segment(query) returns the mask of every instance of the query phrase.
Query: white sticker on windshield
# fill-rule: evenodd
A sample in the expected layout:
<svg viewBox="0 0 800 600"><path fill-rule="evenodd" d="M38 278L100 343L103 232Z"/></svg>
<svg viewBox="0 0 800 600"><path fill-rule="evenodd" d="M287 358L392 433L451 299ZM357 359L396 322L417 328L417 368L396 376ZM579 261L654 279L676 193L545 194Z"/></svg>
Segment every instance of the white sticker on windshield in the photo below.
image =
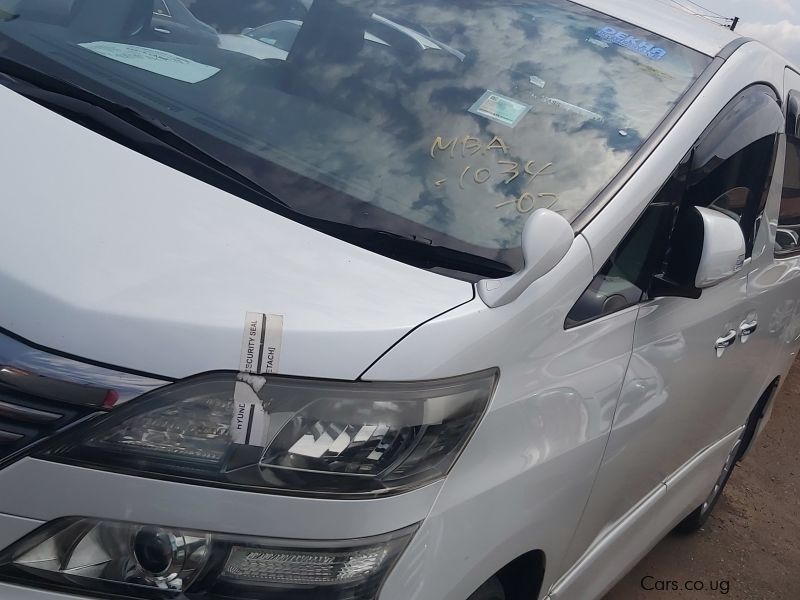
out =
<svg viewBox="0 0 800 600"><path fill-rule="evenodd" d="M530 83L535 86L540 88L544 88L546 84L546 81L536 76L532 75L531 75L529 79Z"/></svg>
<svg viewBox="0 0 800 600"><path fill-rule="evenodd" d="M194 84L205 80L218 73L221 69L208 65L202 64L180 56L167 52L150 48L119 43L98 41L79 44L81 47L116 61L173 79Z"/></svg>
<svg viewBox="0 0 800 600"><path fill-rule="evenodd" d="M492 91L488 89L481 97L468 111L472 113L489 119L510 127L515 127L524 116L531 110L531 106L520 102Z"/></svg>

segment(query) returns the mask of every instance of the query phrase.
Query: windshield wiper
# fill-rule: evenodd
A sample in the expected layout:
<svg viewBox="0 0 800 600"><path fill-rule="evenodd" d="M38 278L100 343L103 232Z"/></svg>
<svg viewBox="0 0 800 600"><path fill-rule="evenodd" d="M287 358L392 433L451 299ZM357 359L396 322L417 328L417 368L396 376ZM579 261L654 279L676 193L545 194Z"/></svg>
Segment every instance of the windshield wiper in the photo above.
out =
<svg viewBox="0 0 800 600"><path fill-rule="evenodd" d="M248 178L192 143L157 118L144 114L127 105L123 105L102 97L70 82L54 77L26 65L0 57L0 82L10 89L60 114L145 155L162 160L164 152L194 164L177 166L184 169L198 166L268 199L270 203L289 209L287 204ZM219 186L219 181L212 184Z"/></svg>
<svg viewBox="0 0 800 600"><path fill-rule="evenodd" d="M344 238L359 246L419 267L429 269L438 267L494 279L507 277L515 273L514 269L505 263L447 247L435 245L412 235L406 235L326 221L318 224L317 228L337 237Z"/></svg>
<svg viewBox="0 0 800 600"><path fill-rule="evenodd" d="M0 84L110 139L208 183L276 213L338 238L408 264L428 269L439 268L491 278L500 278L513 274L513 268L504 263L431 243L415 237L317 218L295 210L271 192L185 138L157 118L140 112L131 107L100 96L81 87L5 57L0 57Z"/></svg>

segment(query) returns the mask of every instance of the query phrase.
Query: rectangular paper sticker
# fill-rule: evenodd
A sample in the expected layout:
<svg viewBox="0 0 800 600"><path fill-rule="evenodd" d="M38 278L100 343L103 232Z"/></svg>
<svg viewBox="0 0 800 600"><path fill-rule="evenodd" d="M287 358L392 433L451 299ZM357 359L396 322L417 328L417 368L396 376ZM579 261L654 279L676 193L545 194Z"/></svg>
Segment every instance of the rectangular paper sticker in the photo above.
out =
<svg viewBox="0 0 800 600"><path fill-rule="evenodd" d="M246 445L263 446L265 441L265 434L268 428L269 416L264 408L263 403L251 386L247 382L237 381L235 384L233 413L231 421L230 433L233 443Z"/></svg>
<svg viewBox="0 0 800 600"><path fill-rule="evenodd" d="M239 379L235 384L233 410L230 428L231 440L236 444L264 446L270 418L263 401L257 394L266 380L256 375L278 372L282 344L283 316L261 313L247 312L241 346L239 370L249 375L239 375Z"/></svg>
<svg viewBox="0 0 800 600"><path fill-rule="evenodd" d="M488 89L481 97L468 111L474 114L479 115L510 127L515 127L524 116L531 110L531 106L520 102L492 91Z"/></svg>
<svg viewBox="0 0 800 600"><path fill-rule="evenodd" d="M546 84L545 80L542 79L536 76L531 75L529 78L530 83L535 86L540 88L544 88Z"/></svg>
<svg viewBox="0 0 800 600"><path fill-rule="evenodd" d="M79 44L81 47L116 61L170 78L193 84L203 81L218 73L221 69L208 65L202 64L168 52L140 46L119 43L98 41Z"/></svg>
<svg viewBox="0 0 800 600"><path fill-rule="evenodd" d="M282 343L283 325L283 316L270 314L266 316L266 324L265 339L262 360L262 367L260 373L277 373L279 369L280 356Z"/></svg>
<svg viewBox="0 0 800 600"><path fill-rule="evenodd" d="M246 373L257 374L277 373L279 369L283 329L283 316L279 315L248 312L246 316L241 348L239 370Z"/></svg>

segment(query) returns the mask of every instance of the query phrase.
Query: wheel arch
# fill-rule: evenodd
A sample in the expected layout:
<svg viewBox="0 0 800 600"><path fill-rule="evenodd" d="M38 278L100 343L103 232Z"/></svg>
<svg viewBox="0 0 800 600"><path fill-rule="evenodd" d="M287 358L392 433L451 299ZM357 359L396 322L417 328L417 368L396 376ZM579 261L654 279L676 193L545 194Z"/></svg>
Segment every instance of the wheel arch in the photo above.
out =
<svg viewBox="0 0 800 600"><path fill-rule="evenodd" d="M506 595L506 600L532 600L540 597L546 566L546 557L544 551L538 549L527 552L511 561L499 570L495 575L500 581Z"/></svg>
<svg viewBox="0 0 800 600"><path fill-rule="evenodd" d="M774 378L766 389L762 394L748 417L748 428L745 432L742 442L737 461L741 461L749 452L765 427L770 415L776 398L782 382L780 376Z"/></svg>

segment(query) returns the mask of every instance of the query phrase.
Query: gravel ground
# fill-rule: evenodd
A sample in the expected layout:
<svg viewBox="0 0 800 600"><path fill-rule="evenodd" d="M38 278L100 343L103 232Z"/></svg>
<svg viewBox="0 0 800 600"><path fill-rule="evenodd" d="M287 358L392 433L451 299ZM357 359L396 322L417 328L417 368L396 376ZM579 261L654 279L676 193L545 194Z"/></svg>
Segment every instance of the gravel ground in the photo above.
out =
<svg viewBox="0 0 800 600"><path fill-rule="evenodd" d="M791 373L778 399L769 425L750 453L736 469L704 530L689 536L669 534L606 596L605 600L630 600L730 598L740 600L800 600L800 434L800 361Z"/></svg>

